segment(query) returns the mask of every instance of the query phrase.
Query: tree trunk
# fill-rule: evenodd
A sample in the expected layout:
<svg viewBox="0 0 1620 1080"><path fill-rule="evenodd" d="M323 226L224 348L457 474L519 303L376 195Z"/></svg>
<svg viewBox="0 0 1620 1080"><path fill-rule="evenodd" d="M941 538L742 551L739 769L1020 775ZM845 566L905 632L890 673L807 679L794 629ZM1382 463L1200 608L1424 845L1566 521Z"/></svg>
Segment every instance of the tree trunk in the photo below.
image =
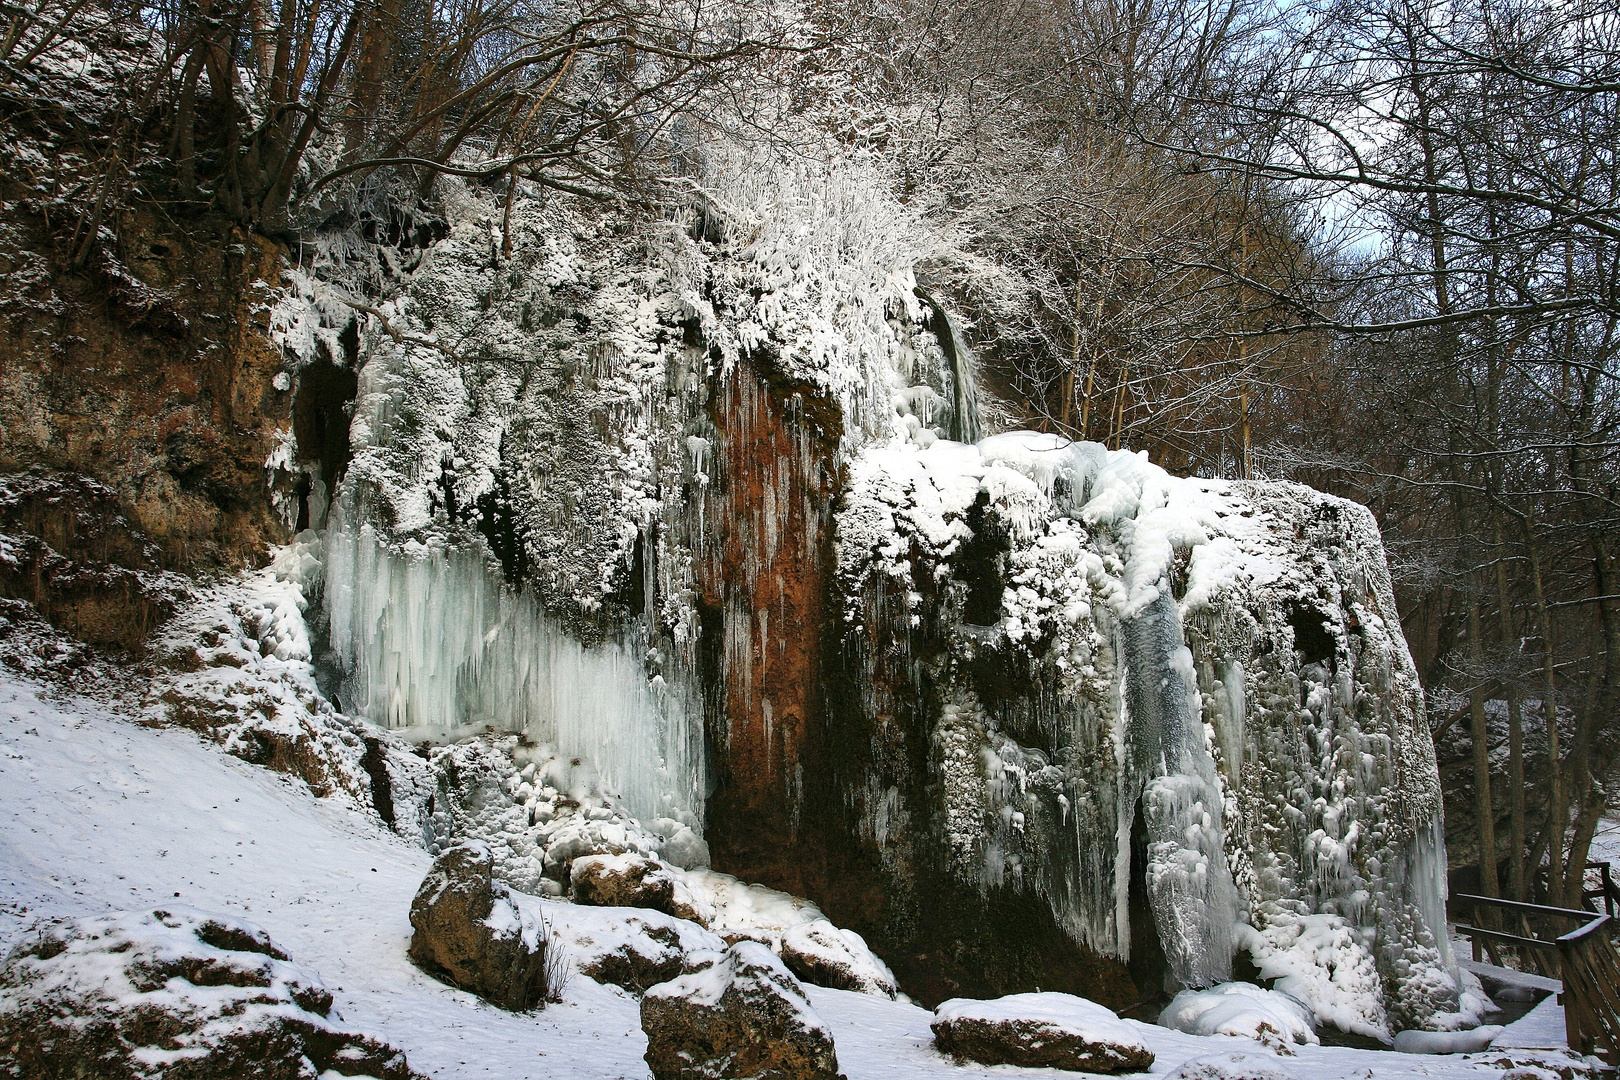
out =
<svg viewBox="0 0 1620 1080"><path fill-rule="evenodd" d="M1560 734L1557 719L1556 671L1551 623L1544 589L1540 557L1540 546L1536 538L1534 520L1526 524L1527 539L1543 653L1542 713L1548 765L1549 803L1545 832L1548 837L1549 869L1547 902L1558 907L1563 903L1563 844L1568 822L1568 810L1565 798Z"/></svg>
<svg viewBox="0 0 1620 1080"><path fill-rule="evenodd" d="M1503 676L1508 717L1509 751L1509 796L1510 828L1509 895L1517 901L1526 902L1526 850L1527 842L1523 737L1521 706L1516 668ZM1502 551L1503 533L1498 519L1495 530L1498 549L1496 571L1499 605L1500 635L1504 650L1504 662L1510 662L1518 655L1505 560Z"/></svg>
<svg viewBox="0 0 1620 1080"><path fill-rule="evenodd" d="M1483 656L1480 610L1477 600L1470 605L1468 623L1470 657L1474 664L1471 680L1470 696L1477 826L1482 895L1493 897L1500 895L1497 871L1497 854L1490 770L1488 728L1485 705L1484 683L1482 678Z"/></svg>

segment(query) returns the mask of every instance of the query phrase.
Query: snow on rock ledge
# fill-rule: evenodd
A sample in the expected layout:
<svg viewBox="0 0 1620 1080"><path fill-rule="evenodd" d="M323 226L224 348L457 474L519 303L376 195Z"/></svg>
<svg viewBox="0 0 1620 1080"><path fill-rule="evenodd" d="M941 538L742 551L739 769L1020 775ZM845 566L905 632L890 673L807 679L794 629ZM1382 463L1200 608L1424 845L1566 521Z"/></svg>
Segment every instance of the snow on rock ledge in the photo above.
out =
<svg viewBox="0 0 1620 1080"><path fill-rule="evenodd" d="M1065 993L1026 993L989 1000L953 999L938 1006L931 1026L939 1049L946 1053L983 1063L1106 1073L1146 1071L1154 1062L1154 1056L1134 1027L1100 1004Z"/></svg>

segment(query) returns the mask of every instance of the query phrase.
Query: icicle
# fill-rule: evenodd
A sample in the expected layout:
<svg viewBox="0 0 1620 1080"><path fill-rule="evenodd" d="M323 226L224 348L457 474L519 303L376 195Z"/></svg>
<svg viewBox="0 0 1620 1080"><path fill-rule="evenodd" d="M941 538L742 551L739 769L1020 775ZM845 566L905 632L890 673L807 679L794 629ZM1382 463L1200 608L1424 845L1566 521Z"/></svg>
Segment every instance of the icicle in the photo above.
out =
<svg viewBox="0 0 1620 1080"><path fill-rule="evenodd" d="M332 646L346 670L344 697L375 723L434 739L452 738L487 726L514 731L601 764L604 776L639 818L666 816L699 821L705 787L701 710L679 673L667 670L651 681L642 659L647 647L632 640L611 640L587 649L527 596L506 590L480 543L451 548L411 541L398 545L383 542L369 523L356 527L354 507L340 503L327 536L327 591Z"/></svg>

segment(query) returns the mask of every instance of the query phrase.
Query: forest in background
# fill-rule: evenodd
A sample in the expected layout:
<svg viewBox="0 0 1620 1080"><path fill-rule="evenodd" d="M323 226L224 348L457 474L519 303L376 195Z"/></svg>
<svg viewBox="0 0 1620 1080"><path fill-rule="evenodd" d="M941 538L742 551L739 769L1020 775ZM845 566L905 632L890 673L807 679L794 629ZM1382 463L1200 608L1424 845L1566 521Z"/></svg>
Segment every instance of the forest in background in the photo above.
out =
<svg viewBox="0 0 1620 1080"><path fill-rule="evenodd" d="M1609 4L1478 0L1310 0L1280 9L1250 0L823 4L633 0L173 0L152 4L53 0L0 6L0 118L11 132L56 131L61 155L0 165L51 227L57 271L71 274L105 256L135 206L177 220L213 218L300 249L341 229L378 239L430 208L437 179L453 174L514 197L520 186L696 222L698 232L724 239L728 209L703 187L706 156L743 146L790 169L838 159L877 171L937 240L917 275L961 313L1005 422L1136 449L1181 474L1295 479L1370 504L1386 534L1406 632L1423 677L1453 814L1452 865L1473 863L1483 893L1577 904L1588 850L1620 768L1620 533L1617 528L1620 102L1620 18ZM55 68L104 62L116 91L105 101L67 101L52 92ZM355 279L351 303L368 311L366 281ZM379 292L394 267L369 268Z"/></svg>

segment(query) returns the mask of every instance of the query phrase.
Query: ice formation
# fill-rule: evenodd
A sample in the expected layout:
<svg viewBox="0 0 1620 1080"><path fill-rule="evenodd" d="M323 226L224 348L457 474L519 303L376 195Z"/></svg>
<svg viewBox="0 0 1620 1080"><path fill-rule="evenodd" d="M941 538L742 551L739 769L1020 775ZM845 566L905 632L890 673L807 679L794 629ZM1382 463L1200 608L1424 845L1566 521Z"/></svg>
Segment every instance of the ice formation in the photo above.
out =
<svg viewBox="0 0 1620 1080"><path fill-rule="evenodd" d="M1269 990L1247 983L1228 983L1204 990L1184 990L1177 995L1160 1015L1159 1023L1163 1026L1199 1035L1229 1035L1255 1039L1283 1053L1291 1053L1292 1044L1318 1044L1313 1013L1295 998L1276 990Z"/></svg>
<svg viewBox="0 0 1620 1080"><path fill-rule="evenodd" d="M1326 1020L1355 1031L1456 1024L1459 986L1443 927L1444 887L1438 782L1413 665L1400 634L1378 531L1366 509L1295 485L1174 478L1139 455L1027 432L982 435L973 356L962 326L917 281L918 266L941 258L902 207L858 168L789 168L718 157L704 161L701 197L725 222L718 241L679 210L666 222L517 194L502 256L503 203L480 186L445 181L441 226L362 318L331 296L377 278L378 259L327 237L271 319L296 364L349 349L358 371L348 462L324 531L324 603L344 701L374 722L443 743L485 728L521 734L560 767L599 770L575 799L576 780L494 777L503 798L435 808L511 837L538 880L570 845L665 857L729 821L734 854L768 863L815 825L847 830L899 881L936 849L963 896L1035 895L1074 944L1122 961L1162 948L1169 989L1225 983L1240 950ZM741 835L738 819L768 821L780 836Z"/></svg>
<svg viewBox="0 0 1620 1080"><path fill-rule="evenodd" d="M1411 659L1391 619L1395 607L1375 525L1364 508L1295 485L1173 478L1138 455L1031 433L1009 433L969 445L875 445L854 462L840 520L840 567L851 653L867 672L864 707L871 718L909 714L930 724L945 777L943 814L958 874L988 890L1007 885L1044 894L1068 932L1100 952L1128 958L1137 934L1158 933L1175 986L1200 987L1227 981L1237 949L1323 1018L1348 1030L1387 1036L1390 1021L1444 1026L1459 1007L1457 975L1445 938L1438 781ZM881 845L891 809L880 793L867 807L866 827ZM1130 925L1133 891L1146 892L1154 926ZM1140 880L1132 881L1133 845L1146 850Z"/></svg>
<svg viewBox="0 0 1620 1080"><path fill-rule="evenodd" d="M327 601L332 641L348 673L343 692L357 712L409 736L453 737L485 728L524 732L529 738L602 765L604 779L622 795L634 816L647 819L688 815L701 806L703 776L700 710L660 678L647 676L645 660L631 641L613 639L588 647L538 608L533 597L506 589L482 547L386 542L369 523L355 526L353 512L342 507L326 537L329 557Z"/></svg>

